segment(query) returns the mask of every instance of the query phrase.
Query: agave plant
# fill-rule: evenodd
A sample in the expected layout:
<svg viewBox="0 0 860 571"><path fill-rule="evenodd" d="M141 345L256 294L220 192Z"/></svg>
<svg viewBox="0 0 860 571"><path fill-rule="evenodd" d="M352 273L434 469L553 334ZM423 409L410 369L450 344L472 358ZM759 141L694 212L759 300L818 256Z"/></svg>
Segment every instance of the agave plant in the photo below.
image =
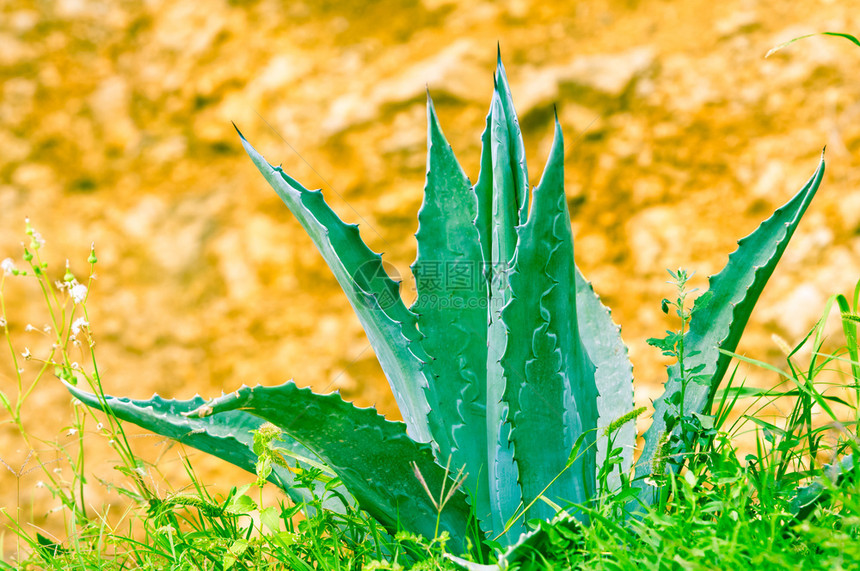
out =
<svg viewBox="0 0 860 571"><path fill-rule="evenodd" d="M417 258L412 268L416 279L417 301L407 309L380 258L363 243L356 225L346 224L328 207L320 191L309 190L265 159L238 133L252 161L309 234L355 309L386 375L404 420L391 423L371 409L356 408L335 394L317 395L290 382L274 387L246 387L212 400L133 400L92 395L69 385L69 390L85 403L253 471L256 462L251 431L269 421L284 431L284 455L290 465L305 457L324 462L365 510L390 529L400 528L430 537L447 530L451 548L464 552L475 519L485 535L513 545L531 518L551 519L562 507L584 522L588 519L575 507L589 504L597 492L596 475L608 457L621 475L630 472L636 431L630 421L613 432L611 449L602 429L629 414L633 406L632 368L617 326L575 264L569 212L564 190L564 153L561 129L556 116L554 141L539 185L531 193L521 133L501 58L483 136L480 172L475 185L466 177L443 134L428 93L427 175L417 234ZM708 408L730 359L720 350L734 351L755 303L822 179L823 161L804 188L740 243L723 270L710 279L710 303L696 308L685 341L688 369L670 368L666 392L659 401L636 472L641 502L653 501L653 489L644 484L660 441L673 431L671 404L683 398L685 411L701 413ZM275 465L268 479L298 499L304 492L295 488L293 469ZM682 383L686 371L695 370L699 383Z"/></svg>

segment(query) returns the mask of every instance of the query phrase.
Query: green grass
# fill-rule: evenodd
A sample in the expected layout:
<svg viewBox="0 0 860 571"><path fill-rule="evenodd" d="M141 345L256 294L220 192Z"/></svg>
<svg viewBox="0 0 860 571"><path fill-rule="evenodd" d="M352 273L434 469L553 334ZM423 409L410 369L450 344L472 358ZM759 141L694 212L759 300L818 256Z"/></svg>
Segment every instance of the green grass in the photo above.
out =
<svg viewBox="0 0 860 571"><path fill-rule="evenodd" d="M40 257L43 241L27 223L29 242L19 271L6 262L0 277L0 321L16 375L16 387L3 386L0 395L8 424L18 431L44 476L43 482L62 507L51 516L64 522L65 536L57 539L34 528L23 511L0 510L18 550L1 568L73 569L455 569L458 565L446 558L445 537L429 540L404 533L391 534L335 492L339 481L319 467L307 465L298 471L299 480L314 496L300 505L286 499L266 503L263 494L266 470L279 459L274 432L257 434L258 476L224 494L211 493L186 457L183 462L192 487L179 491L159 487L149 475L159 467L138 457L118 419L72 405L71 444L38 440L29 433L22 405L38 390L64 390L52 376L87 385L102 394L94 346L95 325L88 324L85 289L67 269L61 281L53 281ZM602 475L604 495L588 509L591 522L588 527L570 520L531 523L543 530L504 558L508 569L856 569L860 563L860 480L856 463L860 389L857 333L860 282L852 298L833 296L807 337L795 348L787 348L784 368L736 355L737 362L762 368L781 380L775 388L750 388L738 379L738 366L723 388L711 414L681 419L687 441L696 443L677 474L669 471L659 503L631 518L624 513L635 492L627 478L612 492ZM85 499L87 465L82 441L89 421L114 451L122 483L113 485L129 502L123 515L94 510ZM6 280L24 280L46 300L51 328L41 331L53 342L42 357L18 346L7 319ZM825 326L836 304L843 337L836 348L825 351ZM677 315L685 323L683 280L678 280ZM821 461L842 462L843 471L826 477ZM21 360L37 361L40 365L33 379L26 376ZM88 289L97 260L94 250L89 257ZM501 555L490 543L486 565ZM741 442L752 442L751 451L739 452ZM58 477L56 457L68 473ZM662 459L680 466L678 457ZM654 340L665 351L668 341ZM813 486L798 496L798 488Z"/></svg>

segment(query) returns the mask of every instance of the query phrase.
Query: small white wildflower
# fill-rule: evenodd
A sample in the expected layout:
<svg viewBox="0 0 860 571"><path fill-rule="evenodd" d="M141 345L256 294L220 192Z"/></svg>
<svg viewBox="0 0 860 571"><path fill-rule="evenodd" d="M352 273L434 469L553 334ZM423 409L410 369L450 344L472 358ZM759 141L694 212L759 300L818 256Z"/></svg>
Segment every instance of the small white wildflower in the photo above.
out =
<svg viewBox="0 0 860 571"><path fill-rule="evenodd" d="M75 428L70 428L67 432L67 436L73 436L79 431Z"/></svg>
<svg viewBox="0 0 860 571"><path fill-rule="evenodd" d="M43 332L48 334L51 333L52 329L50 325L45 325L43 328Z"/></svg>
<svg viewBox="0 0 860 571"><path fill-rule="evenodd" d="M103 423L99 422L96 427L97 430L102 430L103 428Z"/></svg>
<svg viewBox="0 0 860 571"><path fill-rule="evenodd" d="M23 354L22 352L22 357L27 360L28 360L31 358L31 354L29 348L25 347L25 350Z"/></svg>
<svg viewBox="0 0 860 571"><path fill-rule="evenodd" d="M73 362L71 365L71 369L80 371L81 370L81 366L76 362Z"/></svg>
<svg viewBox="0 0 860 571"><path fill-rule="evenodd" d="M73 398L72 401L71 400L73 406L78 406L83 405L83 403L80 399L76 398Z"/></svg>
<svg viewBox="0 0 860 571"><path fill-rule="evenodd" d="M61 281L55 281L55 287L60 291L61 291L67 287L67 284Z"/></svg>
<svg viewBox="0 0 860 571"><path fill-rule="evenodd" d="M58 474L62 472L62 468L55 468L54 470L53 468L53 473Z"/></svg>
<svg viewBox="0 0 860 571"><path fill-rule="evenodd" d="M84 317L80 317L73 322L71 327L73 338L80 333L81 329L85 327L89 327L88 321Z"/></svg>
<svg viewBox="0 0 860 571"><path fill-rule="evenodd" d="M107 444L112 447L113 446L115 445L115 441L114 439L110 439Z"/></svg>
<svg viewBox="0 0 860 571"><path fill-rule="evenodd" d="M0 267L5 275L11 275L16 269L14 262L11 258L7 258L0 262Z"/></svg>
<svg viewBox="0 0 860 571"><path fill-rule="evenodd" d="M85 299L87 295L87 287L82 284L78 283L74 283L71 287L69 291L70 294L76 304L82 303Z"/></svg>
<svg viewBox="0 0 860 571"><path fill-rule="evenodd" d="M31 324L27 324L25 327L25 332L37 331L37 328L35 327Z"/></svg>
<svg viewBox="0 0 860 571"><path fill-rule="evenodd" d="M7 324L7 322L5 319L5 318L0 317L0 327L4 327L5 328Z"/></svg>
<svg viewBox="0 0 860 571"><path fill-rule="evenodd" d="M18 371L19 374L23 374L24 372L24 368L19 368Z"/></svg>
<svg viewBox="0 0 860 571"><path fill-rule="evenodd" d="M46 243L41 234L37 231L33 231L32 236L32 241L34 249L38 249Z"/></svg>
<svg viewBox="0 0 860 571"><path fill-rule="evenodd" d="M35 486L37 488L43 488L46 486L44 482L40 480L40 481L37 482Z"/></svg>

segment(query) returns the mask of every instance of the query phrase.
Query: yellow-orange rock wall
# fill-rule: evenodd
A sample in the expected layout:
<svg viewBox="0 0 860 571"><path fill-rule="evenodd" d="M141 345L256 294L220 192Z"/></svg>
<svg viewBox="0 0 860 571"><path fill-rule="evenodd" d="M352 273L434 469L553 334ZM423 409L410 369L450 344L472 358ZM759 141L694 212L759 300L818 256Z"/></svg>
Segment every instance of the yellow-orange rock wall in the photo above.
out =
<svg viewBox="0 0 860 571"><path fill-rule="evenodd" d="M736 0L550 2L310 2L62 1L48 4L9 0L0 9L0 258L19 257L26 215L45 237L50 271L60 278L66 257L81 277L92 241L100 258L88 308L105 390L133 397L215 395L246 383L276 384L288 379L323 390L339 389L346 397L396 416L394 404L360 326L310 241L244 155L230 121L264 154L310 188L321 187L335 210L348 222L358 222L368 244L408 277L425 168L425 86L434 97L443 128L470 177L477 177L480 134L490 98L497 40L501 46L524 132L533 185L537 182L551 141L553 104L557 106L567 143L566 178L579 264L623 328L637 375L637 402L658 397L665 361L643 341L675 326L659 310L661 298L670 295L665 268L695 269L700 279L720 269L738 240L805 183L826 144L828 169L824 183L750 322L740 351L779 364L771 332L798 342L819 315L829 294L850 291L860 274L860 50L843 39L812 37L764 60L768 48L805 32L858 30L858 2L812 1L777 3ZM64 441L62 427L70 423L69 397L54 378L44 379L24 415L33 434ZM41 343L24 325L44 325L43 303L33 291L9 279L5 289L10 328L19 349ZM52 499L35 486L38 470L18 478L4 471L2 505L11 510L35 500L33 520L43 526ZM9 425L2 427L0 457L16 470L28 452ZM246 476L194 455L207 482L227 486ZM91 432L86 439L94 470L110 471L105 439ZM14 371L7 355L0 352L0 391L14 395ZM183 477L174 449L163 463L168 479ZM141 438L142 455L158 456L162 439ZM92 498L118 501L91 481Z"/></svg>

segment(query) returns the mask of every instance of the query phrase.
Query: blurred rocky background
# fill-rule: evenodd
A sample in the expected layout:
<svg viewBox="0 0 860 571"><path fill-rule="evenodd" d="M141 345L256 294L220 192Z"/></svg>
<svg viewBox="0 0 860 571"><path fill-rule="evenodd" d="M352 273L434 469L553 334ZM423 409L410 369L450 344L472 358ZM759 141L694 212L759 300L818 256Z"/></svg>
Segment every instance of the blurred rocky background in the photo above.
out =
<svg viewBox="0 0 860 571"><path fill-rule="evenodd" d="M817 31L859 32L860 4L854 1L658 0L410 2L86 0L4 1L0 5L0 258L20 256L26 215L43 235L51 275L61 278L66 257L81 279L92 241L100 261L88 304L105 391L144 399L155 392L168 397L213 396L245 384L275 384L291 379L397 415L389 390L355 316L309 239L243 153L231 120L268 159L311 188L321 187L333 208L348 222L359 222L365 241L408 277L425 172L425 86L433 96L446 134L472 180L477 176L480 137L491 94L497 41L501 47L524 133L533 185L538 179L551 142L553 105L557 105L567 144L566 178L579 264L623 328L637 377L637 403L646 404L659 395L666 361L643 341L678 325L660 312L660 299L672 295L665 268L696 270L700 288L746 234L805 183L826 144L828 165L824 183L753 315L739 351L778 365L784 358L770 336L775 332L794 345L815 322L830 294L850 292L860 273L860 49L839 38L811 37L765 60L767 49L794 37ZM28 452L12 426L0 427L2 506L51 528L51 494L35 487L38 471L16 476ZM71 442L62 429L70 423L70 397L53 377L41 381L23 415L35 436ZM8 277L3 292L15 349L45 347L38 334L23 329L47 323L43 302L34 289ZM113 454L94 429L86 437L92 502L121 502L96 481L110 476ZM147 458L163 454L160 468L178 488L184 476L177 452L157 437L140 437L135 444ZM251 478L190 450L203 481L225 487ZM8 353L0 356L0 390L13 395L16 381ZM24 364L31 379L40 364Z"/></svg>

